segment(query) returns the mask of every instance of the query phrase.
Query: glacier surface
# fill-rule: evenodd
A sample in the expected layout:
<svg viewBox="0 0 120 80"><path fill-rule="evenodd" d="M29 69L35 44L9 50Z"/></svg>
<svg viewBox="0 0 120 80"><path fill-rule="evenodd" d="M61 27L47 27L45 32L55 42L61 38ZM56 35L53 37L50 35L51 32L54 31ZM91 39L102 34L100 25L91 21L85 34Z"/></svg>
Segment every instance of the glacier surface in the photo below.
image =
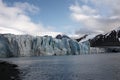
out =
<svg viewBox="0 0 120 80"><path fill-rule="evenodd" d="M12 57L29 56L36 56L53 55L75 55L84 54L88 54L90 50L90 45L88 41L82 42L83 43L78 43L77 41L67 37L59 38L61 39L55 38L50 37L52 36L36 36L36 37L28 35L22 35L6 34L0 34L0 57Z"/></svg>

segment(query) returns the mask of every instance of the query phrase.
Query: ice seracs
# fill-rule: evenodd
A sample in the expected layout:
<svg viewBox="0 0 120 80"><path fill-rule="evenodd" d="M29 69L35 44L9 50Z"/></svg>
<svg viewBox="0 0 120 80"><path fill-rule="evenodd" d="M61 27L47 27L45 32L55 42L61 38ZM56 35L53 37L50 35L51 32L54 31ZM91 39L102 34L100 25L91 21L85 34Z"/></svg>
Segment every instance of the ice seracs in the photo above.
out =
<svg viewBox="0 0 120 80"><path fill-rule="evenodd" d="M89 53L90 44L88 42L78 43L76 40L72 39L65 35L59 35L58 37L54 38L53 38L50 36L44 36L42 37L38 36L34 37L29 35L21 35L5 34L0 34L0 57L11 57L28 56L34 56L55 55L73 55L84 54Z"/></svg>

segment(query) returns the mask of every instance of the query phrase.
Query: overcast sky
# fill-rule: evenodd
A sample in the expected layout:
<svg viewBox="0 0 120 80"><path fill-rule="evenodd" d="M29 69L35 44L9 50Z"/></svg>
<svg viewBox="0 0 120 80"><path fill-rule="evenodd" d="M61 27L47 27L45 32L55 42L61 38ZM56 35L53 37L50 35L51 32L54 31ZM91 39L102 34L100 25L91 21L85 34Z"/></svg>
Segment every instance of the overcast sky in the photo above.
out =
<svg viewBox="0 0 120 80"><path fill-rule="evenodd" d="M23 34L42 35L46 34L50 35L54 35L53 36L57 34L62 33L69 35L80 34L95 34L107 32L120 26L120 0L0 0L0 32L3 33Z"/></svg>

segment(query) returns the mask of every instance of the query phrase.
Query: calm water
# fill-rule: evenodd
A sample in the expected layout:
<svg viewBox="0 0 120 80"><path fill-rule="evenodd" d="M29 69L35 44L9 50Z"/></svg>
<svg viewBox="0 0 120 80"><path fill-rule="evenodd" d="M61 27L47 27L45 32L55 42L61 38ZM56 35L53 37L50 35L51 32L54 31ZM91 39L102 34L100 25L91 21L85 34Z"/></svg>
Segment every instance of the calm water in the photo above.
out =
<svg viewBox="0 0 120 80"><path fill-rule="evenodd" d="M97 54L89 55L65 56L56 56L38 57L29 57L15 58L3 59L1 60L6 60L10 62L18 64L20 69L23 70L24 75L22 75L23 80L120 80L120 53L115 53L117 54Z"/></svg>

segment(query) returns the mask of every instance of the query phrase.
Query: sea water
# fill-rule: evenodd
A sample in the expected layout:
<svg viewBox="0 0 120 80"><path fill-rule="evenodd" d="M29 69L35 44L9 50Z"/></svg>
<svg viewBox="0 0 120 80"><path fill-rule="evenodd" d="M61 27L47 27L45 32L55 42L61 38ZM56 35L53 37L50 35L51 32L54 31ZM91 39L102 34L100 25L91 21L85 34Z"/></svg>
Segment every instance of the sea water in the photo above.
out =
<svg viewBox="0 0 120 80"><path fill-rule="evenodd" d="M52 56L34 57L29 57L11 58L0 58L0 60L3 60L11 62L19 65L20 70L24 73L21 75L22 80L120 80L120 53L113 53L109 54L109 53L107 54L100 54L84 55L66 56Z"/></svg>

